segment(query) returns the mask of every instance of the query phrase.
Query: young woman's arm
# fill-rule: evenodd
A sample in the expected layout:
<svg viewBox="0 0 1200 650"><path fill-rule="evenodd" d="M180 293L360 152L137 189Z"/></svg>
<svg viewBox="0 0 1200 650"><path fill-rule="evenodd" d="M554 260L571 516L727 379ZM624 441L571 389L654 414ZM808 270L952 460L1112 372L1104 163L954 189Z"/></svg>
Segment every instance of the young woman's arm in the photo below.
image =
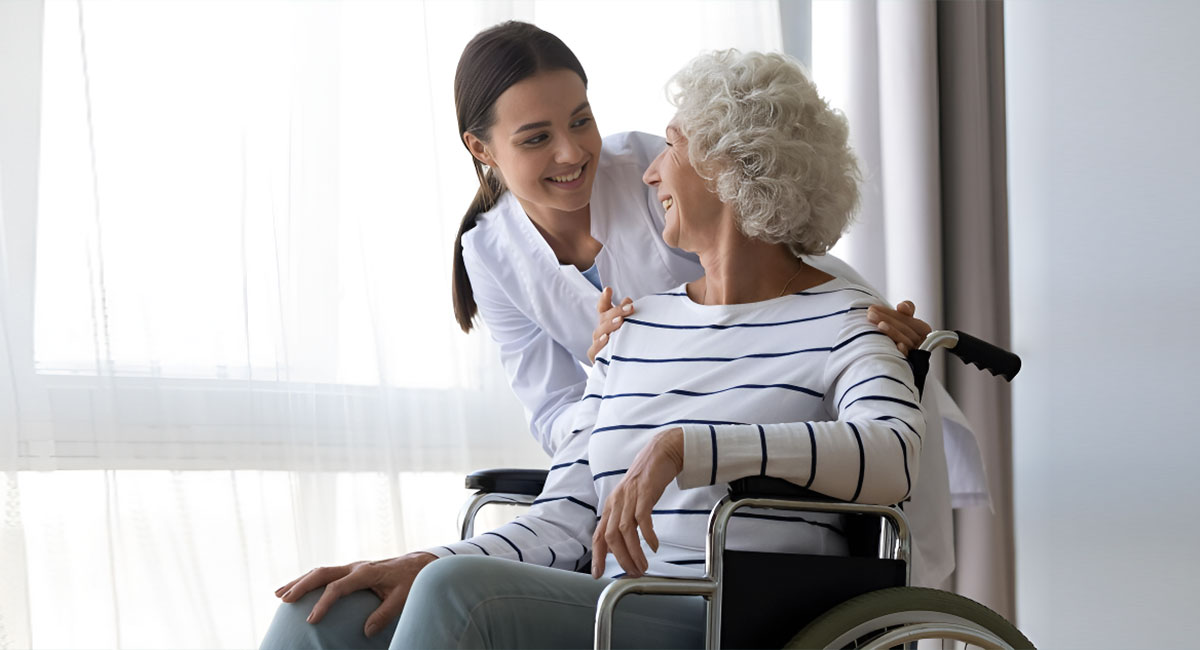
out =
<svg viewBox="0 0 1200 650"><path fill-rule="evenodd" d="M569 433L573 418L570 410L582 397L588 376L573 355L516 306L473 247L470 239L464 238L463 256L479 311L492 337L499 346L501 359L512 389L529 414L531 431L548 455L553 456L557 448Z"/></svg>

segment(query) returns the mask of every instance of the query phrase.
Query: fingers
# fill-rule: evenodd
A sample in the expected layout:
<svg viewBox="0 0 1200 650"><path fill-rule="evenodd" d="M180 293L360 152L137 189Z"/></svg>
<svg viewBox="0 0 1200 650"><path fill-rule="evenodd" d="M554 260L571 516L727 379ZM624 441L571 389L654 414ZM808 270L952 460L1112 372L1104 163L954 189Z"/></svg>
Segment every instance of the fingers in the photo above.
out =
<svg viewBox="0 0 1200 650"><path fill-rule="evenodd" d="M633 313L634 309L632 298L626 298L618 305L614 307L609 299L611 295L611 288L606 288L597 305L599 314L598 323L593 332L591 345L588 350L588 358L593 363L600 350L607 344L610 333L619 329L624 322L624 318Z"/></svg>
<svg viewBox="0 0 1200 650"><path fill-rule="evenodd" d="M868 311L868 320L877 325L878 329L888 335L897 345L902 354L907 354L909 350L917 348L924 339L924 336L919 334L911 328L909 324L912 319L886 307L872 306Z"/></svg>
<svg viewBox="0 0 1200 650"><path fill-rule="evenodd" d="M312 570L297 580L293 581L280 597L284 603L293 603L309 592L315 589L326 585L347 575L350 571L351 566L340 566L338 567L323 567Z"/></svg>
<svg viewBox="0 0 1200 650"><path fill-rule="evenodd" d="M622 499L617 495L612 495L609 500L612 504L609 513L609 519L605 528L604 539L610 553L612 553L620 566L624 569L626 573L632 575L635 568L626 547L626 542L619 525L621 517Z"/></svg>
<svg viewBox="0 0 1200 650"><path fill-rule="evenodd" d="M301 578L297 578L292 580L281 587L274 592L277 597L281 597L285 593L291 589L294 585L300 581L303 576Z"/></svg>
<svg viewBox="0 0 1200 650"><path fill-rule="evenodd" d="M597 535L603 540L608 552L612 553L627 575L637 577L643 575L648 566L638 535L638 523L635 517L635 505L632 501L636 498L637 488L619 485L606 501L606 516L602 519L603 529L602 533L598 528Z"/></svg>
<svg viewBox="0 0 1200 650"><path fill-rule="evenodd" d="M896 310L902 314L911 317L915 315L915 305L912 301L905 300L897 305Z"/></svg>
<svg viewBox="0 0 1200 650"><path fill-rule="evenodd" d="M605 287L603 290L597 303L597 312L604 313L613 308L613 306L611 301L613 292L611 287Z"/></svg>
<svg viewBox="0 0 1200 650"><path fill-rule="evenodd" d="M625 298L619 305L611 308L600 313L597 326L593 333L593 339L597 338L601 334L606 334L615 331L620 328L625 318L634 312L633 302L631 298Z"/></svg>
<svg viewBox="0 0 1200 650"><path fill-rule="evenodd" d="M590 362L594 364L596 358L599 353L607 343L608 338L608 334L603 334L600 338L594 339L587 352L587 355Z"/></svg>
<svg viewBox="0 0 1200 650"><path fill-rule="evenodd" d="M411 581L398 585L392 589L383 602L367 619L364 626L364 635L369 638L373 636L382 628L400 616L411 588Z"/></svg>
<svg viewBox="0 0 1200 650"><path fill-rule="evenodd" d="M636 503L625 503L622 507L622 516L618 522L617 529L620 533L629 560L629 564L622 562L622 566L626 568L627 572L635 577L642 575L648 568L648 563L642 548L638 532L638 522L636 518ZM628 500L636 499L636 492L630 490Z"/></svg>
<svg viewBox="0 0 1200 650"><path fill-rule="evenodd" d="M324 592L312 609L307 621L314 624L319 622L338 598L353 592L370 587L375 571L370 565L363 565L350 572L343 577L327 584Z"/></svg>
<svg viewBox="0 0 1200 650"><path fill-rule="evenodd" d="M600 578L604 573L605 561L607 557L608 549L605 540L605 535L609 516L610 508L606 505L603 515L594 533L592 543L592 560L591 562L593 578Z"/></svg>
<svg viewBox="0 0 1200 650"><path fill-rule="evenodd" d="M642 530L642 536L652 551L657 552L659 546L659 542L653 527L652 510L654 502L641 494L638 499L635 515L638 527Z"/></svg>

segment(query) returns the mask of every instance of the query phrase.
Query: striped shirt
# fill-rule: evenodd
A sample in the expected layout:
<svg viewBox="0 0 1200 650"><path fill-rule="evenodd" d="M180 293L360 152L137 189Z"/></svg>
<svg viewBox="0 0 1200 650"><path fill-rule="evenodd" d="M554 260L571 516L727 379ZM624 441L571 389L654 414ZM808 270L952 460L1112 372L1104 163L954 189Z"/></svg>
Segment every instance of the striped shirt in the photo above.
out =
<svg viewBox="0 0 1200 650"><path fill-rule="evenodd" d="M759 475L777 476L838 499L887 505L907 498L915 481L924 423L909 367L893 343L865 318L868 306L883 302L861 286L836 278L810 290L767 301L735 305L696 305L682 288L639 299L637 313L615 332L592 369L574 431L557 452L544 490L528 513L505 525L467 541L428 550L436 555L485 554L572 570L590 560L591 537L606 499L642 448L660 431L677 426L684 430L684 467L653 509L653 524L661 545L656 553L642 542L652 573L662 575L702 574L707 515L733 479ZM736 517L730 529L729 548L776 552L843 553L846 545L837 516L750 510ZM609 576L623 571L611 554L604 565Z"/></svg>

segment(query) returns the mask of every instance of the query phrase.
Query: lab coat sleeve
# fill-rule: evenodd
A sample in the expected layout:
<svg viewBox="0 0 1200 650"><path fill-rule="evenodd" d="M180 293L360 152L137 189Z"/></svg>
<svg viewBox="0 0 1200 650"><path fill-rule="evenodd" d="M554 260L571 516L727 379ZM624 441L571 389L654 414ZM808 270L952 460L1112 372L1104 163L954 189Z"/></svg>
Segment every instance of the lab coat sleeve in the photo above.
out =
<svg viewBox="0 0 1200 650"><path fill-rule="evenodd" d="M463 237L463 257L479 311L494 341L499 345L501 360L514 393L525 408L531 431L548 455L552 456L569 433L574 419L572 409L582 396L587 378L586 373L570 352L555 340L511 301L502 284L493 274L474 247L472 238Z"/></svg>

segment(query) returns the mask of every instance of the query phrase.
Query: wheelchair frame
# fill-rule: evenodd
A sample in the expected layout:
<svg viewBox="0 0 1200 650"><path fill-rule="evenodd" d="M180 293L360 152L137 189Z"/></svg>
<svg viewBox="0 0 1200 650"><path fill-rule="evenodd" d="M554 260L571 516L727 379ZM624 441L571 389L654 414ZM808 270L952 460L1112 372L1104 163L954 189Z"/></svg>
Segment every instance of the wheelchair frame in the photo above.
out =
<svg viewBox="0 0 1200 650"><path fill-rule="evenodd" d="M611 646L612 617L619 600L630 593L651 594L694 595L703 596L706 601L706 649L719 648L721 639L721 609L723 577L723 558L730 519L739 508L752 507L841 514L876 515L882 518L879 554L881 559L902 560L905 565L905 587L911 583L911 536L907 519L900 509L892 506L861 505L832 500L826 501L755 497L734 498L727 494L715 505L709 518L705 557L705 576L696 579L659 577L623 578L612 582L602 592L598 601L595 626L594 647L598 650L608 650Z"/></svg>

